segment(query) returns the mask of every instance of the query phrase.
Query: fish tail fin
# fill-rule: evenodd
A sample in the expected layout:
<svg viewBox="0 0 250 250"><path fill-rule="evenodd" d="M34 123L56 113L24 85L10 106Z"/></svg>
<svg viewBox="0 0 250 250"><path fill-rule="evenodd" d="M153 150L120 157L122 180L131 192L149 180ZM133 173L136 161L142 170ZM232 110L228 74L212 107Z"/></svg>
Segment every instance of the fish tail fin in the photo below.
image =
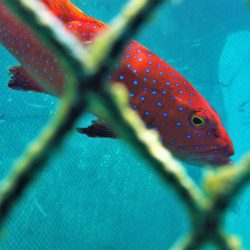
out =
<svg viewBox="0 0 250 250"><path fill-rule="evenodd" d="M28 73L23 67L19 66L14 66L9 69L10 79L8 83L8 87L9 87L16 90L29 91L29 90L39 92L45 92L42 88Z"/></svg>

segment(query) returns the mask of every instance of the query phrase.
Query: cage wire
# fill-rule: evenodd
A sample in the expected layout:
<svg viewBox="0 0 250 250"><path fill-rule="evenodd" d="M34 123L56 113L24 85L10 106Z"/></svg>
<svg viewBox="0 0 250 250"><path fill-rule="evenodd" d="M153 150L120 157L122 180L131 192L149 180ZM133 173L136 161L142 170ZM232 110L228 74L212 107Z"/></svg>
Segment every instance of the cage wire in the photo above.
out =
<svg viewBox="0 0 250 250"><path fill-rule="evenodd" d="M184 235L171 249L199 249L209 242L221 249L242 249L240 241L237 237L229 235L223 225L223 220L226 209L230 206L233 199L249 182L250 172L250 155L246 156L239 165L211 171L206 171L202 186L198 187L186 173L183 168L160 143L156 133L145 129L143 124L134 111L130 110L127 104L127 92L121 85L105 87L101 76L111 70L111 65L107 65L107 61L115 63L116 59L110 58L114 53L118 56L132 34L136 32L146 19L157 6L167 1L135 0L129 2L114 23L109 32L98 39L92 46L90 52L85 50L72 35L62 36L66 32L61 24L35 1L19 0L9 0L3 2L36 32L43 41L57 53L71 77L71 82L56 119L28 149L24 155L15 164L0 189L0 216L2 227L17 200L25 195L34 206L28 207L26 212L19 204L13 214L22 218L10 227L18 233L18 227L24 227L29 235L35 234L39 224L50 218L51 208L47 204L54 204L57 214L54 223L61 226L56 231L47 229L49 232L41 243L45 248L52 248L50 238L58 238L58 242L64 241L63 248L68 249L82 249L80 237L86 237L86 247L96 249L100 248L99 242L95 242L95 235L88 232L96 232L101 240L102 249L113 249L108 243L113 236L112 226L126 225L110 215L110 211L122 211L124 207L131 210L131 214L138 223L128 234L131 238L137 231L144 215L140 215L141 207L136 207L136 212L131 201L143 200L143 192L148 192L151 196L153 205L155 191L165 189L164 185L155 186L150 168L153 168L167 186L172 188L182 204L182 208L190 222L189 234ZM125 174L121 168L112 168L114 178L109 180L109 184L106 188L110 190L111 196L105 198L105 193L96 200L92 200L98 208L93 211L87 202L88 198L79 193L79 189L89 190L91 196L102 193L101 188L95 184L110 179L107 168L111 155L100 153L106 150L107 145L103 144L101 150L97 150L93 142L88 143L88 138L82 146L82 154L86 154L86 146L97 153L97 158L81 161L81 155L76 159L68 159L67 165L72 165L72 169L63 169L68 178L62 178L53 166L57 162L63 168L66 159L57 157L48 165L45 164L51 157L73 126L75 121L86 108L86 102L92 107L104 113L118 134L128 142L143 158L145 162L136 166L127 165L127 177L122 186L118 179ZM29 136L22 137L18 147L10 145L10 160L14 150L22 149L40 129L30 125ZM143 182L141 188L132 193L121 193L130 181L134 183ZM96 223L88 226L83 235L73 234L83 227L81 221L89 217ZM33 227L29 227L29 218L21 213L40 213L39 220L34 223ZM85 202L84 209L74 216L70 216L71 206ZM33 179L40 175L40 183L49 180L45 187L41 185L32 189ZM36 192L43 189L45 193L48 188L45 203L41 204ZM48 119L54 115L54 111L38 105L35 110L46 110ZM72 155L77 143L75 139L63 150L72 150ZM138 171L145 171L144 180L136 179L137 174L128 174ZM72 223L75 227L71 229L71 239L67 238L68 223ZM89 84L95 79L98 91L93 92ZM117 204L115 197L122 195L123 204ZM124 242L124 248L132 248L133 242ZM162 224L168 224L168 215L162 217ZM141 242L149 241L149 234L142 236ZM32 250L37 248L36 242L29 242ZM154 211L163 215L167 212L158 208ZM123 146L113 150L116 154L120 154ZM58 192L53 192L55 187L61 190L62 195L58 196ZM23 243L14 240L16 249ZM44 115L44 112L35 112L32 116ZM0 122L12 118L0 116ZM147 165L149 169L139 170L141 165ZM164 231L164 225L156 232L160 234ZM74 179L77 171L82 179ZM86 176L82 175L82 170L88 169ZM76 185L75 190L66 188L72 185ZM47 96L42 98L48 98L50 103L55 101ZM107 53L102 50L104 45L107 49ZM76 161L81 162L75 169ZM26 190L30 185L28 197ZM122 44L118 50L116 44ZM80 89L82 95L77 95ZM100 169L107 169L102 173ZM163 196L164 203L167 198ZM129 218L120 216L125 220ZM20 103L25 102L25 97ZM55 30L59 26L61 30ZM75 46L72 50L72 42ZM8 169L4 169L5 175ZM64 203L68 205L62 207Z"/></svg>

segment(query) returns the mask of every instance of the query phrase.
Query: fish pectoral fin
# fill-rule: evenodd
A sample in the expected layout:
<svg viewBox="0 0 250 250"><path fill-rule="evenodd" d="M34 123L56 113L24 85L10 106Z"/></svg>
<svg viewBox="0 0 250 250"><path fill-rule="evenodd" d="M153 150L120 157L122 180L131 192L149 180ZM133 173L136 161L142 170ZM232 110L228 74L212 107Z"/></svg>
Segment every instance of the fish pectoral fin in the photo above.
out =
<svg viewBox="0 0 250 250"><path fill-rule="evenodd" d="M111 128L107 127L102 121L96 120L97 121L92 121L92 124L86 128L77 128L77 131L82 134L84 134L90 137L94 137L109 138L116 138L115 134L114 133Z"/></svg>
<svg viewBox="0 0 250 250"><path fill-rule="evenodd" d="M14 66L9 68L10 79L8 83L8 87L9 87L16 90L27 91L31 90L33 91L40 92L44 92L42 88L29 74L22 66Z"/></svg>

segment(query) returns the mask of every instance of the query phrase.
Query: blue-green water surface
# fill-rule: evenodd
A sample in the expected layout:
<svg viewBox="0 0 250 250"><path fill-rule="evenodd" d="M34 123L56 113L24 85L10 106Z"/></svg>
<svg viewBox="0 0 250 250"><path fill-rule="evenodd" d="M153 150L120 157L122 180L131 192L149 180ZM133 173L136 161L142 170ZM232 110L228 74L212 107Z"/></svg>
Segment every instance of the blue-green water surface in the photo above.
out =
<svg viewBox="0 0 250 250"><path fill-rule="evenodd" d="M134 250L169 249L172 244L189 229L188 217L183 206L169 188L165 186L144 161L136 155L123 141L108 139L91 139L73 131L65 146L48 165L42 175L26 192L23 199L17 206L6 223L4 239L0 244L2 250L79 250L83 249L98 250ZM236 153L233 159L237 162L250 148L250 25L250 11L243 0L184 0L182 4L172 7L162 6L155 17L135 38L171 64L185 76L209 101L219 113L234 143ZM7 87L8 77L7 68L19 63L0 45L0 82L0 162L1 168L0 177L4 178L17 158L23 151L28 143L35 138L43 127L56 111L57 99L43 94L14 91ZM236 201L233 207L229 210L226 221L227 229L232 233L240 234L246 248L250 250L250 224L249 219L250 201L248 188ZM88 14L108 23L121 8L126 0L95 0L89 1L75 0L74 3ZM185 164L186 170L199 184L203 169ZM87 125L94 117L88 114L79 121L79 126Z"/></svg>

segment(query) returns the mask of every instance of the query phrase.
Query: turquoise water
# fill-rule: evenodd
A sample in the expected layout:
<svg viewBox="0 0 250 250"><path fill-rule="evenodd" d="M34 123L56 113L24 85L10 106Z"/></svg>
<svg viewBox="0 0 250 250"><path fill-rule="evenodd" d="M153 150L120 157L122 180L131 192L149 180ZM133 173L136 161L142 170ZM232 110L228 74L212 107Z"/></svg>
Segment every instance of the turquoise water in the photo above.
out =
<svg viewBox="0 0 250 250"><path fill-rule="evenodd" d="M123 141L108 139L93 139L80 135L75 130L62 150L50 163L42 175L26 193L24 199L19 203L6 224L6 239L0 243L0 247L5 250L44 249L94 249L137 249L168 249L189 227L188 218L183 206L169 189L165 187L142 159L136 156ZM154 18L141 32L136 38L142 43L171 64L190 80L218 111L233 140L236 153L233 159L237 162L250 148L250 110L250 89L249 85L250 67L250 9L246 8L244 1L236 0L187 0L181 5L173 7L163 6ZM0 177L5 177L15 160L23 151L25 147L38 133L55 112L58 100L52 97L39 94L14 91L7 88L8 75L7 68L18 63L3 47L0 47L1 62L0 131L1 152L0 157L1 168ZM250 207L249 188L237 200L227 215L226 224L229 231L240 235L247 249L250 249L250 225L248 218ZM107 22L118 12L125 1L117 0L106 0L84 1L72 1L90 15ZM199 183L204 170L187 164L185 167L191 176ZM87 124L94 118L87 114L78 124L82 126Z"/></svg>

